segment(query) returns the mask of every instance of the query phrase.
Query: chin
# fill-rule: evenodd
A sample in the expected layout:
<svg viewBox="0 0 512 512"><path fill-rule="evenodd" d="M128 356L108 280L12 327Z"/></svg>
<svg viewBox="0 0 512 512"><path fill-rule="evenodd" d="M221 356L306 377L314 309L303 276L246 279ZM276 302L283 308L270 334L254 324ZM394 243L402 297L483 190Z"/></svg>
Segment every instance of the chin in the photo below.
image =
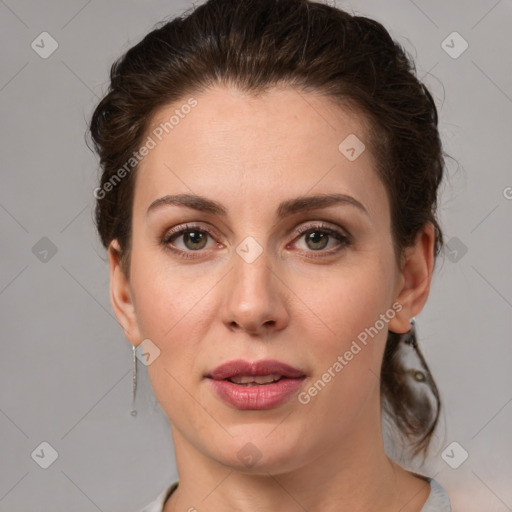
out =
<svg viewBox="0 0 512 512"><path fill-rule="evenodd" d="M243 435L235 436L228 446L219 447L221 451L211 455L218 461L229 468L239 472L255 475L268 476L268 474L278 474L288 472L299 466L298 459L302 458L298 449L301 445L299 441L294 440L293 436L288 436L284 439L278 436L272 440L273 434L267 435L272 429L259 427L250 430Z"/></svg>

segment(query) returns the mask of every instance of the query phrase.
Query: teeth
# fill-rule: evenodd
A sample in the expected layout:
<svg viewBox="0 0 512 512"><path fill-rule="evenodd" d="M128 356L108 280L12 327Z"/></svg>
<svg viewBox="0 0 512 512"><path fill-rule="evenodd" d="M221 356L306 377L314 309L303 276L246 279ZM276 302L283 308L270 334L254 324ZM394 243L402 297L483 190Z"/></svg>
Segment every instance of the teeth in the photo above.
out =
<svg viewBox="0 0 512 512"><path fill-rule="evenodd" d="M238 384L252 385L257 384L267 384L279 380L282 376L278 374L271 374L264 376L235 376L228 379L232 382Z"/></svg>

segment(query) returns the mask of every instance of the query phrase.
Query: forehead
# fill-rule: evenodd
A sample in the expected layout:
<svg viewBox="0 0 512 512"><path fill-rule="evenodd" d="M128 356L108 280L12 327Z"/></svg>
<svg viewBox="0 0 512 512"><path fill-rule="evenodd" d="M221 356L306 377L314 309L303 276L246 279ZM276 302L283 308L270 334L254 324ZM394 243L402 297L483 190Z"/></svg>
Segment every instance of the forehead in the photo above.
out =
<svg viewBox="0 0 512 512"><path fill-rule="evenodd" d="M368 202L369 209L381 207L380 201L386 201L385 192L375 171L375 163L368 146L364 118L352 110L340 107L327 98L289 88L276 88L256 97L233 88L217 87L205 92L191 95L160 109L152 118L146 136L153 140L154 146L138 166L134 209L146 207L155 199L167 193L192 193L208 196L215 195L230 201L234 205L259 207L288 195L303 195L309 192L329 192L351 193ZM347 159L347 145L354 147L359 156L353 160Z"/></svg>

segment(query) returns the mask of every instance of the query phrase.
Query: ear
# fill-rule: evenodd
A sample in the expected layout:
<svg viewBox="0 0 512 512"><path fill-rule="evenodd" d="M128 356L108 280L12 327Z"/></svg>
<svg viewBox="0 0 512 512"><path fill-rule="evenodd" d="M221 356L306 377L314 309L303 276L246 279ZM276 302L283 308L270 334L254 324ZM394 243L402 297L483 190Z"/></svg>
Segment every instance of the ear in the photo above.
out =
<svg viewBox="0 0 512 512"><path fill-rule="evenodd" d="M136 346L140 343L141 339L136 316L132 292L129 281L121 267L120 262L120 247L116 238L109 245L108 252L110 271L110 298L114 312L123 330L126 337L132 344Z"/></svg>
<svg viewBox="0 0 512 512"><path fill-rule="evenodd" d="M427 223L418 233L413 246L406 248L398 283L396 301L402 306L395 316L389 323L389 330L398 333L407 333L410 328L410 319L415 316L423 309L429 294L435 259L434 253L435 241L435 229L431 223Z"/></svg>

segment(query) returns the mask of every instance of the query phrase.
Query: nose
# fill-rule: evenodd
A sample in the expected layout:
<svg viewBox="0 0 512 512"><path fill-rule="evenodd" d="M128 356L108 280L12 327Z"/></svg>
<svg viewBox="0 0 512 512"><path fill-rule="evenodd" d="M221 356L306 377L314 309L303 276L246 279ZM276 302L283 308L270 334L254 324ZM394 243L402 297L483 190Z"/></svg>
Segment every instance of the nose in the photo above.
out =
<svg viewBox="0 0 512 512"><path fill-rule="evenodd" d="M238 255L234 254L234 268L229 274L229 280L226 284L227 288L222 313L223 322L229 330L234 331L239 330L250 334L263 336L283 329L289 324L289 314L286 302L285 292L286 288L279 277L271 267L265 251L254 261L249 263Z"/></svg>

